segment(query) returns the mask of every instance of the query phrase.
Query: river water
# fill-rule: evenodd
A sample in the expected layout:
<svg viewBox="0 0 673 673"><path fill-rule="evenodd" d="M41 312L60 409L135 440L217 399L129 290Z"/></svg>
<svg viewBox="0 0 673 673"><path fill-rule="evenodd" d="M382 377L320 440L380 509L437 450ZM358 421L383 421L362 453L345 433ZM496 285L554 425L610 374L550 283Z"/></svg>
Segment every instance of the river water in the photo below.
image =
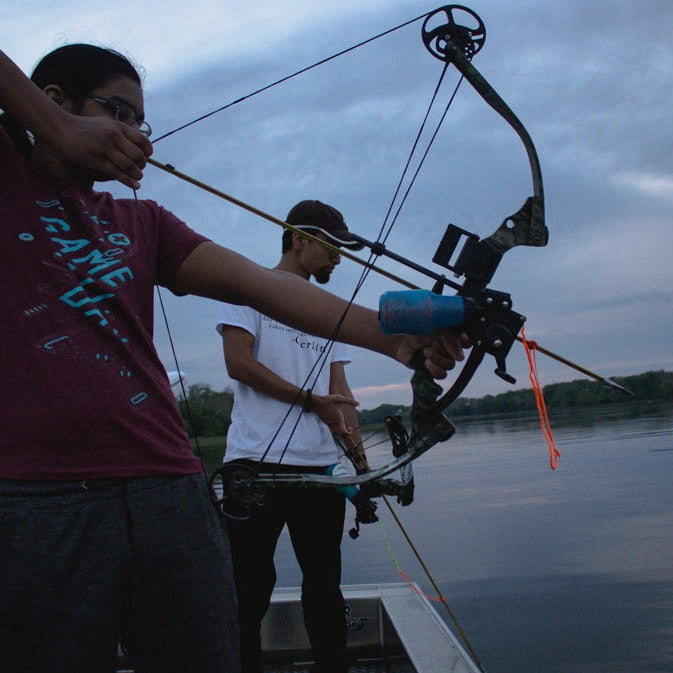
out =
<svg viewBox="0 0 673 673"><path fill-rule="evenodd" d="M673 673L673 403L631 403L549 414L561 457L556 471L550 469L547 448L536 416L512 416L484 421L457 420L457 433L448 443L434 448L415 462L416 500L409 508L394 507L487 673ZM354 584L402 581L385 540L404 572L430 595L433 589L384 505L378 506L383 526L364 525L357 541L343 536L343 584ZM280 586L299 586L301 577L284 532L276 556ZM347 505L347 528L352 524L354 509ZM449 620L441 604L436 609Z"/></svg>

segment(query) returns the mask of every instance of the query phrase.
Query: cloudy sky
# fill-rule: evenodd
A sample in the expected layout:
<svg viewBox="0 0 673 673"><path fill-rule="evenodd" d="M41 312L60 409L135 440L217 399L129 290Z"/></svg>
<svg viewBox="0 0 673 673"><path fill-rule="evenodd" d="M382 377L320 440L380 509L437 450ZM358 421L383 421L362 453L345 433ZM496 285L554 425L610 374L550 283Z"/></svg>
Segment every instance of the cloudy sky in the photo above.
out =
<svg viewBox="0 0 673 673"><path fill-rule="evenodd" d="M544 249L515 249L504 258L491 287L513 294L514 308L527 316L527 335L542 345L609 377L673 367L673 295L670 259L673 248L673 41L673 4L665 0L549 0L474 0L470 5L486 25L486 43L473 62L524 123L537 147L544 177L550 244ZM342 210L351 229L372 241L377 236L443 65L429 54L420 39L421 21L416 23L243 102L156 143L154 157L282 219L298 200L318 197ZM3 0L0 10L3 49L28 73L43 54L67 42L84 41L110 46L130 56L145 71L146 113L157 137L313 63L436 8L419 0L296 0L100 2L96 0ZM530 172L523 147L511 128L463 83L387 242L388 248L441 272L429 262L448 222L486 237L531 194ZM274 265L280 256L280 228L148 166L140 195L163 203L199 231L265 265ZM162 293L181 368L190 378L220 391L229 385L214 327L219 315L217 303L196 298L178 298ZM409 402L408 371L383 357L356 350L348 376L362 407ZM465 394L475 397L507 391L488 361ZM349 296L361 269L344 259L329 286L337 294ZM541 355L538 360L542 384L579 378L578 374ZM399 288L391 281L371 275L357 301L376 308L380 292ZM528 386L526 356L518 343L507 361L520 386ZM175 369L163 320L157 313L156 342L167 369ZM459 78L451 69L438 96L442 110ZM428 280L388 262L386 268L426 288ZM116 195L132 196L126 188L117 187Z"/></svg>

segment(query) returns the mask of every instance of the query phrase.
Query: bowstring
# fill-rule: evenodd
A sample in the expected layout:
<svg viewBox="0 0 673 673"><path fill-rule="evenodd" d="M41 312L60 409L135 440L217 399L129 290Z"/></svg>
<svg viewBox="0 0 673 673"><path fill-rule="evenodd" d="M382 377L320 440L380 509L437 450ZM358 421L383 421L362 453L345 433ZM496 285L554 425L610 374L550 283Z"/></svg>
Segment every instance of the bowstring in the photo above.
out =
<svg viewBox="0 0 673 673"><path fill-rule="evenodd" d="M395 215L392 220L388 231L381 242L385 243L391 231L393 226L396 222L404 204L419 173L429 153L430 149L436 138L450 108L453 102L464 77L462 75L456 85L452 94L424 152L411 180L401 200ZM444 73L448 66L448 62L444 69Z"/></svg>
<svg viewBox="0 0 673 673"><path fill-rule="evenodd" d="M409 169L414 154L419 143L426 124L435 101L448 68L449 63L446 63L443 69L430 102L427 108L426 113L418 131L405 165L395 190L382 224L377 238L377 242L385 243L396 221L398 216L418 173L429 148L427 148L423 158L409 185L397 211L388 228L384 236L384 230L401 189L405 178ZM450 100L452 101L455 95L455 91ZM436 135L436 131L431 140L431 143Z"/></svg>
<svg viewBox="0 0 673 673"><path fill-rule="evenodd" d="M445 63L409 154L377 236L376 243L384 244L390 235L424 162L463 80L462 75L456 86L399 203L394 216L390 219L391 214L398 198L440 89L449 64ZM288 420L292 411L297 405L302 392L316 383L325 365L347 315L370 272L375 266L375 261L380 255L371 249L367 262L368 266L364 268L340 318L326 342L326 347L314 364L302 383L299 390L253 471L253 477L258 474L262 463ZM415 18L409 20L289 74L179 126L153 140L154 144L229 108L287 81L418 21L430 14L425 13ZM180 368L162 297L159 291L158 296L175 364L180 373ZM295 421L277 464L281 464L304 410L302 408ZM194 430L193 420L182 377L179 378L186 411L190 424ZM193 432L197 450L199 450L198 439Z"/></svg>
<svg viewBox="0 0 673 673"><path fill-rule="evenodd" d="M154 269L154 284L164 323L167 332L167 336L174 363L178 372L180 388L183 397L188 423L191 428L195 447L197 455L201 463L203 474L207 477L207 473L201 448L196 431L191 408L188 399L181 368L179 364L177 353L172 333L169 326L168 316L160 286L155 265L153 263ZM152 257L144 221L142 214L136 188L132 190L136 214L145 246L146 252L152 264Z"/></svg>
<svg viewBox="0 0 673 673"><path fill-rule="evenodd" d="M376 239L376 243L385 243L394 226L425 160L454 100L463 78L461 77L455 87L409 183L386 232L386 224L395 205L426 126L429 117L435 103L449 65L445 63L413 143L404 167ZM297 402L301 393L308 385L312 378L314 385L324 368L345 319L358 294L372 269L376 266L375 262L379 255L372 249L367 259L367 264L363 269L348 302L333 331L326 342L326 348L316 361L302 384L298 393L287 412L260 460L260 464L268 454L272 445ZM281 464L304 410L301 409L284 447L277 465ZM337 445L348 458L348 452L342 443L337 441ZM259 471L259 463L253 471L255 477ZM364 439L361 446L364 450Z"/></svg>
<svg viewBox="0 0 673 673"><path fill-rule="evenodd" d="M276 86L313 69L427 17L428 12L421 15L344 49L272 82L230 102L210 111L163 134L153 140L153 145L164 139ZM294 399L256 467L253 473L256 477L261 465L288 419L292 410L297 404L299 397L308 384L319 359L314 365L302 384L299 391ZM158 298L162 313L163 320L167 333L172 354L177 370L181 372L167 314L160 291L157 286ZM197 450L201 456L200 448L194 427L193 419L182 376L180 376L180 386L184 401L186 413L196 445ZM327 342L326 353L330 351L347 312L354 299L355 293ZM289 443L300 419L301 413L295 422L288 440L281 454L281 462L289 446ZM325 355L315 377L316 381L327 359ZM137 201L137 194L134 189L134 197L136 201L136 207L140 216Z"/></svg>
<svg viewBox="0 0 673 673"><path fill-rule="evenodd" d="M295 77L368 44L422 19L429 15L429 11L422 15L410 20L404 22L396 26L320 60L312 64L280 78L245 95L236 99L183 124L153 140L153 145L167 137L168 137L208 118L255 96Z"/></svg>

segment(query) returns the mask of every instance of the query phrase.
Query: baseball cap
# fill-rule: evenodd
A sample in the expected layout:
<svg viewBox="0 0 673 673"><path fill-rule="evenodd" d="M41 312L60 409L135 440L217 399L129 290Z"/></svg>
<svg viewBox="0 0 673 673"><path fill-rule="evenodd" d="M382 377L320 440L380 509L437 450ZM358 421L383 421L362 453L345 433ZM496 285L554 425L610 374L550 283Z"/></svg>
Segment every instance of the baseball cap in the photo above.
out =
<svg viewBox="0 0 673 673"><path fill-rule="evenodd" d="M296 204L287 215L286 222L299 229L318 230L331 242L349 249L356 250L362 249L364 245L353 238L346 225L342 214L336 209L318 200L305 200Z"/></svg>

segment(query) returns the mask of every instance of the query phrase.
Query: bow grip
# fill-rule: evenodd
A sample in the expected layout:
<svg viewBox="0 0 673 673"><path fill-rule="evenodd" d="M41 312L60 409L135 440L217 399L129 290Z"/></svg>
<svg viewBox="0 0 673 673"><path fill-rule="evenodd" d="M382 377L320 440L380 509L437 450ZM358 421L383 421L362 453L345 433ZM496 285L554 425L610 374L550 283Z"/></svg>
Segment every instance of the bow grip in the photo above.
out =
<svg viewBox="0 0 673 673"><path fill-rule="evenodd" d="M467 304L462 296L444 296L436 294L428 290L419 289L403 291L390 291L381 295L379 305L379 321L382 332L386 334L410 334L423 335L430 334L442 327L462 328L465 324L468 311Z"/></svg>

